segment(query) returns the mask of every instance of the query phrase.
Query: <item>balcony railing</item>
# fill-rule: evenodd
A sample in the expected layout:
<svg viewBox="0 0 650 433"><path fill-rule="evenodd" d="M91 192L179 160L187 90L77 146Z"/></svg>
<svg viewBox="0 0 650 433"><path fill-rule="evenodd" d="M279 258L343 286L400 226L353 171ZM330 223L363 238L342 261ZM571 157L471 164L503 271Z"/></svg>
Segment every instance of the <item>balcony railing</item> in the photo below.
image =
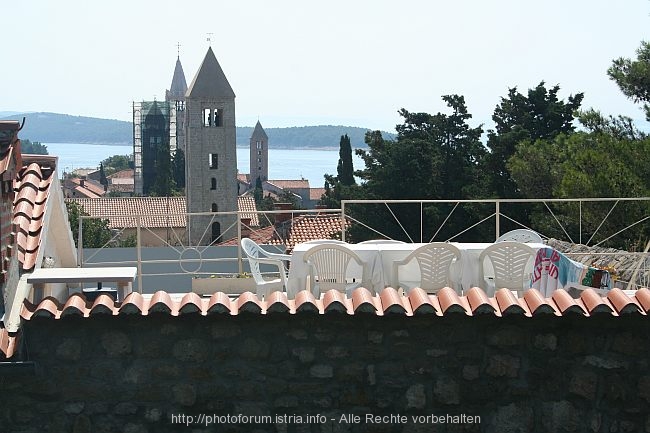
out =
<svg viewBox="0 0 650 433"><path fill-rule="evenodd" d="M436 200L343 200L339 209L257 211L258 219L274 227L276 247L281 250L285 249L294 219L298 215L334 215L340 222L340 239L354 243L369 238L396 238L409 242L455 241L492 242L506 231L515 228L526 228L536 231L546 238L593 247L604 246L624 237L632 231L646 234L646 238L638 239L639 251L596 251L582 252L562 251L573 258L579 260L615 257L615 264L626 263L625 268L615 269L619 279L632 288L650 285L650 260L648 252L650 225L650 197L636 198L532 199ZM185 227L173 226L152 227L144 222L154 216L170 222L172 215L107 215L83 216L79 218L79 266L136 266L138 270L136 285L138 291L154 291L170 284L180 291L188 291L187 278L194 277L244 273L247 269L240 245L241 235L258 229L245 224L254 212L247 211L183 214L184 220L189 221L194 217L203 217L207 222L200 242L190 241ZM112 239L98 248L84 248L83 223L93 218L118 218L131 220L127 228L115 229ZM230 239L232 244L227 247L212 245L208 237L211 223L221 217L228 217L234 222L221 229L222 237L219 242ZM135 238L134 247L115 248L120 238L124 240L130 232ZM285 220L284 225L272 224L274 218ZM524 208L535 216L521 212Z"/></svg>

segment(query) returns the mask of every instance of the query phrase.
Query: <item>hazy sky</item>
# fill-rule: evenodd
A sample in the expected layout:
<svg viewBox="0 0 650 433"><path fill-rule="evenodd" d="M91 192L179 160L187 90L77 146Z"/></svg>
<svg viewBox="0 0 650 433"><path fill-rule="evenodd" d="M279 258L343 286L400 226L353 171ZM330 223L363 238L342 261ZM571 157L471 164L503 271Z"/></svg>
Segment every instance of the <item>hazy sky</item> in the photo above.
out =
<svg viewBox="0 0 650 433"><path fill-rule="evenodd" d="M81 0L22 0L3 3L0 111L45 111L130 120L132 101L162 99L171 82L178 44L188 85L208 49L207 34L212 33L212 47L236 94L237 125L250 127L259 118L265 128L327 124L358 126L392 131L400 119L397 110L436 112L446 109L440 95L455 93L464 95L476 124L489 121L495 106L511 86L524 91L544 80L549 85L560 84L562 98L581 91L585 93L584 108L593 107L607 114L625 114L639 120L644 117L638 107L626 99L605 73L613 58L634 56L641 40L650 40L650 0L551 0L533 2L524 0L371 0L333 0L318 2L301 0L171 1L115 0L100 2Z"/></svg>

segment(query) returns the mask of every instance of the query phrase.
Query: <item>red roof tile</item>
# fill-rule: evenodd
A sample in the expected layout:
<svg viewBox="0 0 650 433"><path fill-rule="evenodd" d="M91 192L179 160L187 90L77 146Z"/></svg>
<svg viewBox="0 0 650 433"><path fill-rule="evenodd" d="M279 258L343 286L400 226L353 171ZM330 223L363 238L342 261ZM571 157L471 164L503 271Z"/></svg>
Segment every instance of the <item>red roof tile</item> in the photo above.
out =
<svg viewBox="0 0 650 433"><path fill-rule="evenodd" d="M99 182L89 179L69 178L66 180L67 188L72 189L75 191L78 197L93 198L102 197L105 193L104 187Z"/></svg>
<svg viewBox="0 0 650 433"><path fill-rule="evenodd" d="M646 288L636 291L633 297L615 288L603 298L590 289L585 290L579 299L572 299L565 290L556 290L551 298L543 298L539 292L533 289L525 292L522 298L515 297L511 291L504 289L498 290L494 298L488 298L480 288L472 288L465 296L459 296L451 288L443 288L435 295L430 295L421 289L413 289L407 296L399 295L395 289L388 287L375 296L365 288L355 289L349 299L344 293L333 290L327 291L320 300L307 291L300 291L294 299L288 299L284 292L274 292L265 300L260 300L255 294L247 292L232 299L222 292L215 293L210 298L200 297L194 293L187 293L180 300L172 298L168 292L159 291L148 299L135 292L128 295L123 302L116 302L108 295L101 295L93 302L88 301L80 294L71 295L63 305L53 298L47 298L35 305L25 301L21 313L22 320L40 317L56 320L69 315L85 318L106 314L118 316L162 314L176 316L193 314L204 316L216 314L235 315L246 313L263 315L270 314L290 314L305 313L318 314L341 313L351 315L361 314L414 316L432 314L436 316L460 315L466 317L489 314L499 317L510 315L530 317L546 314L552 316L605 314L616 317L624 314L649 315L646 306L650 296L650 290ZM7 357L11 357L15 350L17 336L8 334L5 329L0 328L0 351Z"/></svg>
<svg viewBox="0 0 650 433"><path fill-rule="evenodd" d="M325 193L325 188L310 188L309 193L310 200L320 200L321 198Z"/></svg>
<svg viewBox="0 0 650 433"><path fill-rule="evenodd" d="M354 289L350 298L334 289L326 292L321 299L315 299L309 291L300 291L294 299L288 299L285 292L274 292L265 300L260 300L254 293L246 292L233 299L221 291L209 297L200 297L194 293L187 293L180 300L163 291L157 292L148 299L138 293L130 293L123 302L116 302L108 295L101 295L92 303L79 294L71 295L63 305L53 298L47 298L35 305L25 301L21 316L26 321L38 316L58 319L70 314L88 317L99 311L116 315L164 313L174 316L193 313L205 315L217 313L238 314L244 311L259 314L283 311L292 315L299 311L311 311L320 315L332 310L352 314L367 313L381 315L389 313L409 316L430 313L442 316L457 313L468 316L491 314L498 316L517 315L529 317L550 313L557 317L575 312L561 306L553 298L543 298L538 291L530 289L520 299L507 289L498 290L494 298L488 298L480 288L472 288L467 295L460 296L450 288L443 288L435 295L430 295L420 289L413 289L408 296L399 294L395 289L389 287L375 295L365 288ZM646 311L639 307L640 299L647 297L650 293L649 289L641 289L632 297L617 289L613 289L606 297L600 297L592 290L586 290L580 298L572 300L580 309L580 314L586 316L602 313L600 305L606 305L610 302L623 306L624 314L649 315ZM622 313L610 308L604 312L617 317ZM562 299L569 294L561 289L554 292ZM496 300L497 308L492 308L490 300Z"/></svg>
<svg viewBox="0 0 650 433"><path fill-rule="evenodd" d="M109 179L118 179L128 178L133 179L134 177L134 173L133 169L129 169L125 170L122 170L114 173L106 177Z"/></svg>
<svg viewBox="0 0 650 433"><path fill-rule="evenodd" d="M13 222L17 228L16 240L18 252L18 258L24 270L30 270L34 268L41 240L41 235L47 199L49 195L49 188L52 182L55 171L56 157L29 155L23 155L23 161L24 165L14 181L14 188L15 194L14 201Z"/></svg>
<svg viewBox="0 0 650 433"><path fill-rule="evenodd" d="M298 180L268 180L267 182L279 188L284 189L306 189L310 188L308 180L304 179Z"/></svg>

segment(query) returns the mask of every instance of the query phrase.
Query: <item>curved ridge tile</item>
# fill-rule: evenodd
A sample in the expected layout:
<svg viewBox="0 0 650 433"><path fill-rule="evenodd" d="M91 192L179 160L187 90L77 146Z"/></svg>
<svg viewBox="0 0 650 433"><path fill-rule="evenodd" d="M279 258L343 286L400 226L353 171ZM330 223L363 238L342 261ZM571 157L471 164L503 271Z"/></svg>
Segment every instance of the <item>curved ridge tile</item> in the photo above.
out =
<svg viewBox="0 0 650 433"><path fill-rule="evenodd" d="M100 294L95 300L89 312L90 315L101 314L105 314L112 315L116 314L117 309L115 308L115 304L113 298L106 294Z"/></svg>
<svg viewBox="0 0 650 433"><path fill-rule="evenodd" d="M412 310L414 314L434 314L441 315L440 310L438 310L428 295L423 289L419 288L413 288L408 294L408 299Z"/></svg>
<svg viewBox="0 0 650 433"><path fill-rule="evenodd" d="M136 292L131 292L126 296L124 300L119 307L118 312L124 314L147 314L144 297L140 293Z"/></svg>
<svg viewBox="0 0 650 433"><path fill-rule="evenodd" d="M374 303L374 298L370 291L364 287L359 287L352 292L352 306L355 313L372 313L377 314L378 310Z"/></svg>
<svg viewBox="0 0 650 433"><path fill-rule="evenodd" d="M295 306L296 312L308 312L323 313L319 307L315 298L311 292L307 290L302 290L296 294L295 299Z"/></svg>
<svg viewBox="0 0 650 433"><path fill-rule="evenodd" d="M592 289L585 289L581 294L580 299L591 316L592 315L598 313L615 313L612 307L611 307Z"/></svg>
<svg viewBox="0 0 650 433"><path fill-rule="evenodd" d="M443 314L458 313L471 314L463 305L462 301L458 295L454 290L449 287L444 287L437 292L437 299L440 305L441 310Z"/></svg>
<svg viewBox="0 0 650 433"><path fill-rule="evenodd" d="M267 306L266 313L291 313L291 308L289 304L288 299L285 293L280 291L275 291L271 293L267 299Z"/></svg>
<svg viewBox="0 0 650 433"><path fill-rule="evenodd" d="M30 303L28 306L25 302L21 311L21 315L25 320L29 320L34 317L58 318L60 315L60 311L61 307L57 300L51 297L47 297L40 302L36 305Z"/></svg>
<svg viewBox="0 0 650 433"><path fill-rule="evenodd" d="M330 312L337 312L344 313L353 314L353 309L347 304L347 299L343 293L335 289L331 289L325 293L322 299L325 313Z"/></svg>
<svg viewBox="0 0 650 433"><path fill-rule="evenodd" d="M550 304L547 301L539 291L535 288L531 288L525 292L523 298L526 303L528 308L532 315L543 314L552 314L559 315L559 312Z"/></svg>
<svg viewBox="0 0 650 433"><path fill-rule="evenodd" d="M174 304L170 296L167 292L163 291L157 291L151 298L149 303L148 314L155 313L162 313L174 315L177 315L178 311L174 312Z"/></svg>
<svg viewBox="0 0 650 433"><path fill-rule="evenodd" d="M203 314L203 302L200 296L193 292L189 292L184 295L181 300L179 305L178 310L179 315L182 314L196 313Z"/></svg>
<svg viewBox="0 0 650 433"><path fill-rule="evenodd" d="M518 299L512 292L511 289L503 288L496 291L495 296L498 305L500 310L503 315L516 314L521 314L525 315L526 313L525 309L519 304Z"/></svg>
<svg viewBox="0 0 650 433"><path fill-rule="evenodd" d="M248 313L261 314L263 309L263 305L256 295L251 292L247 291L240 295L237 299L236 303L237 309L237 313L239 314L243 312Z"/></svg>
<svg viewBox="0 0 650 433"><path fill-rule="evenodd" d="M646 313L650 313L650 290L647 288L641 288L635 292L635 298L641 307Z"/></svg>
<svg viewBox="0 0 650 433"><path fill-rule="evenodd" d="M379 295L379 298L381 305L382 310L384 314L404 314L411 315L413 311L407 311L407 310L403 302L405 298L399 295L399 293L394 288L390 287L385 287Z"/></svg>
<svg viewBox="0 0 650 433"><path fill-rule="evenodd" d="M74 294L69 297L61 311L60 317L71 315L76 315L84 317L88 317L89 311L85 297L78 294Z"/></svg>
<svg viewBox="0 0 650 433"><path fill-rule="evenodd" d="M563 315L571 313L577 314L588 315L588 312L582 303L571 297L567 291L563 289L558 289L552 293L551 298L555 304L559 312Z"/></svg>
<svg viewBox="0 0 650 433"><path fill-rule="evenodd" d="M232 314L231 301L227 294L223 292L215 292L210 296L208 303L207 314L219 313L222 314Z"/></svg>
<svg viewBox="0 0 650 433"><path fill-rule="evenodd" d="M483 314L493 314L497 311L491 303L486 293L481 289L477 287L470 288L465 296L472 314L472 315Z"/></svg>
<svg viewBox="0 0 650 433"><path fill-rule="evenodd" d="M614 288L607 292L607 298L616 311L619 315L623 314L640 313L641 311L638 305L630 298L619 288Z"/></svg>

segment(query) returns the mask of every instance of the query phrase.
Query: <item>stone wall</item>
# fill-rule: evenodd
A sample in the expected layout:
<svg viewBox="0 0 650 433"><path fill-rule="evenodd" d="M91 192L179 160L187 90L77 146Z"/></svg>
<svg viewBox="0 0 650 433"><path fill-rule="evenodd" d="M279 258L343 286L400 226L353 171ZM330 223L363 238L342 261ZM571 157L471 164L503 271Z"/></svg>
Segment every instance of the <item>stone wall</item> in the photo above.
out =
<svg viewBox="0 0 650 433"><path fill-rule="evenodd" d="M24 323L21 358L35 363L35 369L0 366L0 431L8 432L279 432L650 432L650 323L645 316L612 317L608 316L469 317L458 315L410 317L303 313L245 314L234 316L216 315L171 317L165 314L83 318L35 319ZM214 416L271 416L272 424L183 425L178 415L204 416L203 424ZM374 424L367 421L366 414L390 416L430 415L417 423L401 423L402 417ZM432 416L458 416L480 416L480 423L434 424Z"/></svg>

